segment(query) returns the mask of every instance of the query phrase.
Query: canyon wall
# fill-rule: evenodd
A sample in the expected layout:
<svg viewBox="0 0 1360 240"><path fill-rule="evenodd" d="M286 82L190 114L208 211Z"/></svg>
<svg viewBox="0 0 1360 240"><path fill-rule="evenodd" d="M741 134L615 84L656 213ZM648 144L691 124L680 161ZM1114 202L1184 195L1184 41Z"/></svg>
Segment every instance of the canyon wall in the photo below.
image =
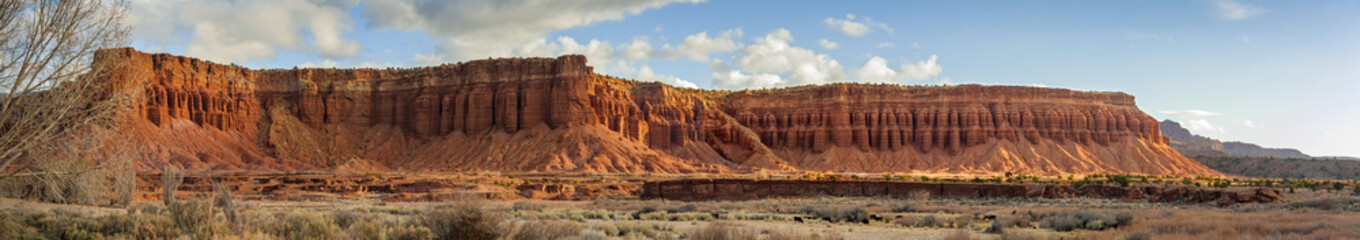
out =
<svg viewBox="0 0 1360 240"><path fill-rule="evenodd" d="M291 171L296 170L578 172L729 172L809 170L815 171L1073 174L1090 173L1126 173L1196 175L1219 174L1170 150L1155 121L1139 110L1128 94L1025 87L976 86L910 87L887 85L838 84L757 91L712 91L676 88L658 83L636 82L595 74L583 56L481 60L427 67L392 69L248 69L165 54L148 54L129 49L109 49L100 51L95 58L124 63L110 81L148 80L146 102L129 110L130 134L149 147L137 168L151 172L168 163L196 171Z"/></svg>

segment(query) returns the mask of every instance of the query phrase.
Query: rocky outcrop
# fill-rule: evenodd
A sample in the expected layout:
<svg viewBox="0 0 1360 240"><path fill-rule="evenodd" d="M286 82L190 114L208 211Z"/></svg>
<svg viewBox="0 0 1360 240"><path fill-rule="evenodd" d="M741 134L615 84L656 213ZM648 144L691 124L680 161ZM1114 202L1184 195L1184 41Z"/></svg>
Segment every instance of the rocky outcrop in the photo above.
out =
<svg viewBox="0 0 1360 240"><path fill-rule="evenodd" d="M932 198L1046 198L1050 199L1079 197L1102 198L1138 201L1180 203L1215 203L1221 205L1229 205L1241 203L1269 203L1281 199L1280 190L1269 188L1257 188L1241 190L1228 190L1191 187L1136 186L1126 187L1103 185L1086 185L1075 187L1067 185L924 182L865 181L754 180L747 179L686 179L678 180L648 182L643 185L640 199L663 199L684 201L751 200L770 198L783 198L829 196L881 196L907 198L915 194L925 193Z"/></svg>
<svg viewBox="0 0 1360 240"><path fill-rule="evenodd" d="M1160 126L1161 133L1168 137L1170 146L1183 154L1191 155L1231 156L1254 157L1283 158L1313 158L1296 149L1284 148L1266 148L1255 144L1233 141L1225 142L1215 139L1193 134L1176 122L1169 120L1163 120Z"/></svg>
<svg viewBox="0 0 1360 240"><path fill-rule="evenodd" d="M357 165L373 171L465 171L488 170L516 172L714 172L772 170L879 172L1025 173L1036 174L1125 173L1192 175L1218 175L1170 149L1157 130L1157 123L1135 107L1133 97L1122 93L1072 91L1059 89L970 85L935 87L840 84L759 91L712 91L676 88L662 84L627 81L593 73L583 56L481 60L427 67L395 69L278 69L254 70L163 54L148 54L129 49L101 50L95 58L126 63L111 82L150 78L146 103L135 108L133 136L151 146L138 168L150 172L167 162L198 171L245 171L324 170Z"/></svg>

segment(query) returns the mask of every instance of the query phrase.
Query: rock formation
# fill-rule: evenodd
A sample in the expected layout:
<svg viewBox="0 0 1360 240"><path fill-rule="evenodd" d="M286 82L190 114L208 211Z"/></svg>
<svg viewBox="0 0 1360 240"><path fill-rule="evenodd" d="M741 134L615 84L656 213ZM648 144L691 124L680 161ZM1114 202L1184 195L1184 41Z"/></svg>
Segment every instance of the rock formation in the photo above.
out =
<svg viewBox="0 0 1360 240"><path fill-rule="evenodd" d="M427 67L395 69L279 69L253 70L165 54L148 54L129 49L101 50L95 58L126 63L110 83L137 78L150 79L146 103L129 110L134 127L127 132L149 146L138 168L149 172L168 162L196 171L277 171L353 169L364 171L467 171L488 170L512 172L715 172L773 170L876 172L1022 173L1041 174L1122 173L1193 175L1219 175L1172 150L1159 132L1157 122L1136 108L1132 96L1123 93L1070 91L1059 89L970 85L935 87L841 84L757 91L713 91L677 88L657 83L634 82L595 74L583 56L483 60Z"/></svg>
<svg viewBox="0 0 1360 240"><path fill-rule="evenodd" d="M1235 141L1223 142L1219 140L1193 134L1176 122L1169 120L1163 120L1160 126L1162 133L1167 136L1171 147L1187 155L1239 156L1248 157L1293 158L1313 158L1296 149L1286 148L1266 148L1255 144Z"/></svg>
<svg viewBox="0 0 1360 240"><path fill-rule="evenodd" d="M1083 197L1175 203L1203 203L1212 202L1224 206L1241 203L1269 203L1281 199L1280 190L1271 188L1257 188L1233 190L1177 186L1133 186L1127 187L1091 184L1078 187L1049 184L1014 184L874 181L858 180L842 181L782 180L721 179L685 179L644 183L640 199L662 199L686 201L707 201L722 200L735 201L771 198L786 198L828 196L885 196L906 198L917 192L923 192L934 198L1064 198Z"/></svg>

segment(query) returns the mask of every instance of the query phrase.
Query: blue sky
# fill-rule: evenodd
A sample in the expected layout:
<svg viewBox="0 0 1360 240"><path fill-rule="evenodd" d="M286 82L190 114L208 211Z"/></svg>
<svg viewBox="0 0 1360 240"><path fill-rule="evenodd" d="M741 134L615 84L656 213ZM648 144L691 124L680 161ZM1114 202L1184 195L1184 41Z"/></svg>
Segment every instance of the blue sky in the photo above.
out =
<svg viewBox="0 0 1360 240"><path fill-rule="evenodd" d="M134 0L130 17L134 30L133 46L144 51L166 52L259 68L324 67L407 67L507 56L551 56L570 53L586 54L598 72L628 78L713 89L761 88L836 82L883 82L913 85L973 83L1046 86L1084 90L1121 91L1136 95L1140 108L1157 119L1175 119L1202 136L1299 149L1309 154L1360 156L1360 42L1360 1L1255 1L1241 0L1151 1L771 1L609 0L596 1L270 0L200 1Z"/></svg>

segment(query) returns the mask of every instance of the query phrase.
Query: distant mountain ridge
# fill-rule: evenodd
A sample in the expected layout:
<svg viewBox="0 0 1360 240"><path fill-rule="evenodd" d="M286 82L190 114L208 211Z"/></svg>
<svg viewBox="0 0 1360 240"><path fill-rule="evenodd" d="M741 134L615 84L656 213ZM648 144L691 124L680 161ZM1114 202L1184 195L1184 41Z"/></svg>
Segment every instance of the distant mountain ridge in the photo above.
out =
<svg viewBox="0 0 1360 240"><path fill-rule="evenodd" d="M1185 155L1213 169L1224 173L1248 177L1271 178L1351 179L1360 179L1360 158L1339 156L1324 156L1312 157L1296 149L1282 148L1266 148L1255 144L1239 142L1222 142L1218 140L1194 134L1174 121L1166 120L1159 123L1162 134L1167 137L1170 146Z"/></svg>
<svg viewBox="0 0 1360 240"><path fill-rule="evenodd" d="M1235 141L1223 142L1219 140L1193 134L1183 127L1177 122L1169 120L1164 120L1159 124L1162 133L1169 138L1171 147L1186 155L1211 155L1234 156L1289 158L1313 158L1296 149L1286 148L1266 148L1255 144Z"/></svg>

